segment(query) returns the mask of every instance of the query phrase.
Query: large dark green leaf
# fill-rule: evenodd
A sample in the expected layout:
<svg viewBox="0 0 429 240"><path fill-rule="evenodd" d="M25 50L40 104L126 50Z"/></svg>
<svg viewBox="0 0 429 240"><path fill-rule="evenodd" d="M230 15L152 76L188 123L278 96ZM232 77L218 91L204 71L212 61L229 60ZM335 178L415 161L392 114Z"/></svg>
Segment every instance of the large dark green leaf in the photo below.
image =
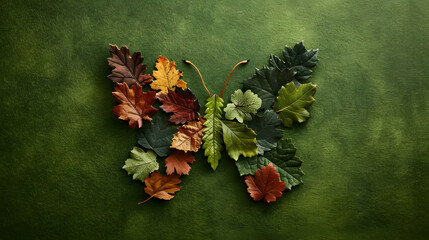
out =
<svg viewBox="0 0 429 240"><path fill-rule="evenodd" d="M258 154L264 155L264 151L269 151L273 148L277 146L277 141L282 137L283 131L280 127L282 121L278 118L278 114L271 110L266 110L260 117L258 113L258 115L254 117L252 121L248 122L247 125L256 132L257 136Z"/></svg>
<svg viewBox="0 0 429 240"><path fill-rule="evenodd" d="M178 130L174 127L169 125L166 117L159 116L153 120L149 123L150 122L145 122L142 128L139 129L137 133L137 142L144 148L153 150L157 155L162 157L167 156L170 151L170 146L172 142L173 134Z"/></svg>
<svg viewBox="0 0 429 240"><path fill-rule="evenodd" d="M292 48L288 46L286 46L283 52L284 62L277 57L272 55L270 60L270 64L277 67L281 70L285 68L293 68L297 73L295 78L300 81L308 79L311 76L312 72L311 68L317 65L318 57L318 49L306 50L306 49L302 41L298 43Z"/></svg>

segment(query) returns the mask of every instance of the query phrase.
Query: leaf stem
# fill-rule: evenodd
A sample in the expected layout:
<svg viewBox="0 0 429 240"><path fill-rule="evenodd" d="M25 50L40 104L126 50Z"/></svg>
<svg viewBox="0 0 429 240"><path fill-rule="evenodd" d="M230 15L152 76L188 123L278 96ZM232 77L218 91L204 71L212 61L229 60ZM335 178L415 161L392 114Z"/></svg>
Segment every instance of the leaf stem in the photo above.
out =
<svg viewBox="0 0 429 240"><path fill-rule="evenodd" d="M151 199L153 196L150 196L149 198L137 204L139 205L144 203Z"/></svg>
<svg viewBox="0 0 429 240"><path fill-rule="evenodd" d="M221 93L219 97L222 98L223 93L230 78L232 74L236 67L240 65L241 64L245 64L249 62L251 60L245 60L243 61L242 61L236 64L233 69L232 69L226 82L225 83Z"/></svg>
<svg viewBox="0 0 429 240"><path fill-rule="evenodd" d="M184 63L191 64L197 71L199 75L203 85L209 96L210 98L211 96L211 95L205 84L201 74L197 67L191 62L187 60L183 60Z"/></svg>

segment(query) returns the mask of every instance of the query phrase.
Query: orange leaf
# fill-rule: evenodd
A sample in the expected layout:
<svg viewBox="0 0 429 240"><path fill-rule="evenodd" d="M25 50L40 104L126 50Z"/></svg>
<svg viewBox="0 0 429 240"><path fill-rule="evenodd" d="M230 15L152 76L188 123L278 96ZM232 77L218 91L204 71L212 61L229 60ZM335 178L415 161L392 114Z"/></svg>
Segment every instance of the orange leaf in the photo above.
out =
<svg viewBox="0 0 429 240"><path fill-rule="evenodd" d="M192 151L197 152L199 149L202 143L203 131L205 128L203 124L206 120L200 116L198 121L191 121L186 125L184 125L178 128L179 131L175 133L172 144L169 148L173 148L187 152L188 151Z"/></svg>
<svg viewBox="0 0 429 240"><path fill-rule="evenodd" d="M184 90L187 88L186 83L179 78L184 75L182 72L176 69L175 61L170 61L166 58L159 56L156 65L157 70L153 72L153 76L156 80L153 81L150 85L152 89L157 90L161 90L163 93L168 94L168 89L174 90L176 86L181 88Z"/></svg>
<svg viewBox="0 0 429 240"><path fill-rule="evenodd" d="M263 198L268 203L276 201L276 198L282 197L282 193L285 189L285 182L280 181L280 174L276 173L276 169L271 162L268 166L264 166L263 168L256 171L255 176L247 175L245 181L248 187L247 190L250 194L250 195L255 201L259 201Z"/></svg>
<svg viewBox="0 0 429 240"><path fill-rule="evenodd" d="M176 185L182 181L179 179L179 175L176 174L172 175L161 175L158 171L154 171L148 179L148 177L144 178L146 187L144 189L145 192L151 196L144 201L138 204L143 203L154 197L165 200L169 200L174 197L174 193L180 190L181 186Z"/></svg>
<svg viewBox="0 0 429 240"><path fill-rule="evenodd" d="M166 158L165 161L166 171L168 175L170 175L174 173L175 170L177 174L181 175L183 174L188 175L191 168L188 164L188 163L192 164L193 163L195 158L193 154L184 152L179 150L176 150L176 151Z"/></svg>
<svg viewBox="0 0 429 240"><path fill-rule="evenodd" d="M149 117L155 113L159 110L152 106L156 99L154 91L142 92L142 87L138 84L134 84L130 90L126 83L117 83L115 88L116 92L112 92L114 97L120 104L114 107L113 110L114 114L118 116L121 120L129 120L129 126L134 128L138 125L139 129L141 126L142 128L143 120L149 121L153 120Z"/></svg>

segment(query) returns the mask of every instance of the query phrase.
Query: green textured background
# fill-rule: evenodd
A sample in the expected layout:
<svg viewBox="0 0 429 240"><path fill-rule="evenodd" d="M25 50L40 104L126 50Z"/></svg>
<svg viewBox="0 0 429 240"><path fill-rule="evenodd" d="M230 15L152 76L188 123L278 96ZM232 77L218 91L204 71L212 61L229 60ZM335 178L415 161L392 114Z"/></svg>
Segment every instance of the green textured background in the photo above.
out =
<svg viewBox="0 0 429 240"><path fill-rule="evenodd" d="M239 1L39 1L1 0L1 18L0 159L0 239L251 239L264 236L276 239L422 239L428 236L429 158L429 67L427 56L429 49L429 2L424 0L344 1L337 0ZM307 47L320 49L320 61L311 80L318 85L317 101L311 108L312 117L309 122L284 133L294 139L300 157L304 160L305 184L288 193L276 203L252 202L232 160L224 156L216 172L211 171L200 151L189 176L183 178L183 188L172 201L153 200L142 206L135 204L146 198L142 184L132 180L121 168L136 142L134 129L129 129L126 122L117 120L111 111L115 103L111 93L114 85L106 76L110 71L107 62L109 43L128 46L133 51L142 51L150 70L159 54L178 61L178 67L202 104L207 98L194 70L179 61L186 57L199 66L211 91L219 93L232 66L240 60L249 58L252 62L235 72L225 95L226 102L234 90L259 67L267 63L270 53L280 54L284 45L291 45L303 39Z"/></svg>

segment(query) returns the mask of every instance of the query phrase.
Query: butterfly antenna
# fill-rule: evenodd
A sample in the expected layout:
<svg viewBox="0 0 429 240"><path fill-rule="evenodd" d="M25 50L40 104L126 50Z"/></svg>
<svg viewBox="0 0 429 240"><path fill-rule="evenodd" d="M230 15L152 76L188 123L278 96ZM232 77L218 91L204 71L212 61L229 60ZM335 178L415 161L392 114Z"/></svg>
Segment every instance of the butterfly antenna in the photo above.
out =
<svg viewBox="0 0 429 240"><path fill-rule="evenodd" d="M242 61L236 64L233 69L232 69L226 82L225 83L225 84L219 97L221 98L225 89L230 78L232 74L236 67L242 64L245 64L249 62L251 60L246 60Z"/></svg>
<svg viewBox="0 0 429 240"><path fill-rule="evenodd" d="M191 62L187 60L183 60L184 63L192 65L197 71L199 75L203 85L209 96L210 98L211 96L211 95L205 84L201 74L197 67Z"/></svg>

